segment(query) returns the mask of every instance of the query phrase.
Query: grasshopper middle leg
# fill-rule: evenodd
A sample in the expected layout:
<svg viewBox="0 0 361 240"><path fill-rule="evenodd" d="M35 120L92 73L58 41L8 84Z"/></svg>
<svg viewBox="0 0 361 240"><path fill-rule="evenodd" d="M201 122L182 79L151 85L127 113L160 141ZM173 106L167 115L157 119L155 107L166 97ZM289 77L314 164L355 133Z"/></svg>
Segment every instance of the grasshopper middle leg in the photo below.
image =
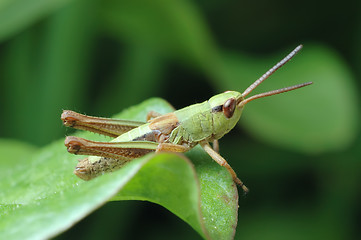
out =
<svg viewBox="0 0 361 240"><path fill-rule="evenodd" d="M162 115L163 114L153 111L149 111L151 112L148 112L146 116L146 120L147 122L151 120L152 119L153 119Z"/></svg>
<svg viewBox="0 0 361 240"><path fill-rule="evenodd" d="M213 145L212 146L214 151L218 153L219 151L219 141L218 140L214 140L213 143Z"/></svg>
<svg viewBox="0 0 361 240"><path fill-rule="evenodd" d="M222 156L212 149L208 142L203 142L199 144L202 146L202 147L212 158L214 160L220 165L225 167L228 170L232 177L234 182L240 186L246 194L249 190L248 189L244 184L237 176L235 172L232 168Z"/></svg>

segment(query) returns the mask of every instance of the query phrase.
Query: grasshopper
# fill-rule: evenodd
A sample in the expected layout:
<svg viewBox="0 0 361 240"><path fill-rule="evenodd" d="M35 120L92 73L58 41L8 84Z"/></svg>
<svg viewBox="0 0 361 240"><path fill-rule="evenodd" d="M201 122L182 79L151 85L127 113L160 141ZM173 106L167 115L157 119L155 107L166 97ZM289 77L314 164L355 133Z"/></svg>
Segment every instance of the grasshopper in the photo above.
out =
<svg viewBox="0 0 361 240"><path fill-rule="evenodd" d="M238 177L233 169L218 152L218 140L231 130L237 123L246 104L253 100L297 89L312 84L312 81L255 95L248 98L244 98L261 83L291 59L297 53L301 50L302 45L299 46L247 88L242 94L236 91L229 91L213 96L208 100L164 115L154 112L147 113L147 122L130 121L87 116L68 110L64 110L61 116L64 125L78 129L86 130L116 138L110 142L96 142L73 136L66 137L65 144L69 153L91 156L79 161L73 173L83 180L89 180L105 173L114 171L133 159L141 157L150 152L174 152L181 153L189 150L198 144L220 165L225 167L231 175L234 182L240 186L246 194L249 190ZM209 142L213 142L213 147L210 146Z"/></svg>

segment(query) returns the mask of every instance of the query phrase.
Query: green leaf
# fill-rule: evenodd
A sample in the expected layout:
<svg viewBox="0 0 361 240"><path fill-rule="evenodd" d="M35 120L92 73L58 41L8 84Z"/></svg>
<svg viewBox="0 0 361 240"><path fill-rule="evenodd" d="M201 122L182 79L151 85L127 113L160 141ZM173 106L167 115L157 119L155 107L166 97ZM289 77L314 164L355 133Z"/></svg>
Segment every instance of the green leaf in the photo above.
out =
<svg viewBox="0 0 361 240"><path fill-rule="evenodd" d="M8 100L3 103L4 115L8 116L3 121L10 126L5 129L5 134L29 141L35 144L44 144L61 136L61 128L59 128L59 115L62 108L76 105L80 108L86 98L85 93L89 85L87 81L90 73L89 68L90 59L89 54L89 49L94 42L95 20L92 14L95 8L92 2L77 1L48 18L41 31L37 32L31 29L18 35L8 44L3 56L3 63L0 67L2 71L3 95ZM39 109L46 109L46 111L36 111L36 117L26 119L28 125L24 124L24 116L34 116L34 105ZM28 126L40 126L48 131L42 131ZM23 101L23 99L31 99L31 101Z"/></svg>
<svg viewBox="0 0 361 240"><path fill-rule="evenodd" d="M28 157L32 154L37 150L37 148L33 146L16 140L6 139L0 139L0 151L1 155L0 168L3 169L7 168L8 169L16 164L21 164L26 163L27 160L28 162Z"/></svg>
<svg viewBox="0 0 361 240"><path fill-rule="evenodd" d="M315 153L346 149L355 138L358 128L360 110L357 105L356 86L348 68L339 56L330 49L312 44L305 44L304 49L290 62L268 79L253 92L249 96L257 93L305 82L312 81L313 85L298 90L249 103L245 108L240 122L246 130L256 137L272 144L302 152ZM226 90L236 90L241 92L288 53L284 52L271 59L259 59L249 58L239 55L231 55L225 56L225 69L228 75L222 82L216 82L220 87Z"/></svg>
<svg viewBox="0 0 361 240"><path fill-rule="evenodd" d="M238 199L237 190L227 170L217 164L200 148L190 151L187 155L193 163L183 156L169 153L147 155L141 158L134 160L118 171L104 175L88 182L78 179L72 172L79 157L68 154L63 144L63 139L52 144L33 154L29 151L28 161L24 161L24 155L20 159L14 159L13 166L0 169L0 239L39 239L50 238L67 229L110 199L114 200L145 200L160 204L178 216L189 224L203 237L209 239L233 239L237 222ZM172 111L171 106L163 100L157 99L151 99L137 106L128 109L117 116L125 119L144 120L146 113L152 110L162 113ZM104 140L108 138L89 133L82 133L81 136L92 139Z"/></svg>
<svg viewBox="0 0 361 240"><path fill-rule="evenodd" d="M135 1L119 1L109 0L107 3L102 5L102 18L106 29L114 35L130 43L144 45L152 49L155 49L164 55L176 57L201 68L210 70L215 67L214 61L220 59L216 56L216 50L210 34L202 16L192 1L183 0L183 1L158 0L148 1L143 0Z"/></svg>
<svg viewBox="0 0 361 240"><path fill-rule="evenodd" d="M152 50L149 48L139 45L134 46L134 44L129 46L125 49L121 49L120 54L122 56L123 60L119 62L115 70L115 73L111 74L110 81L98 91L100 96L96 101L94 107L99 113L115 112L130 105L135 104L157 94L162 88L162 76L164 68L164 62L157 52ZM117 102L117 109L114 109L114 105L108 104L110 102ZM136 90L136 95L135 92L129 90Z"/></svg>
<svg viewBox="0 0 361 240"><path fill-rule="evenodd" d="M203 219L205 223L206 229L211 237L211 239L233 239L234 237L238 219L238 193L237 188L228 172L224 168L220 167L217 163L198 146L197 146L186 154L194 163L199 180L201 189L201 204Z"/></svg>
<svg viewBox="0 0 361 240"><path fill-rule="evenodd" d="M0 24L0 41L13 35L19 32L25 28L39 20L47 15L63 6L72 0L5 0L0 3L0 22L3 24Z"/></svg>

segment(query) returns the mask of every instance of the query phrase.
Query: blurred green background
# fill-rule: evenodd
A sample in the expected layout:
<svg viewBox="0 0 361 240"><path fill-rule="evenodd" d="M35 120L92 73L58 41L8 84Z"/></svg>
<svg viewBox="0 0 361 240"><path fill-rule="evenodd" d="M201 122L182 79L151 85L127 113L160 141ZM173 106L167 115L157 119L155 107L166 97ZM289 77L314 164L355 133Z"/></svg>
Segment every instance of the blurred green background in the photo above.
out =
<svg viewBox="0 0 361 240"><path fill-rule="evenodd" d="M0 138L20 140L41 147L72 132L63 128L59 117L62 109L70 109L92 115L108 117L128 107L154 96L162 97L178 108L202 101L224 90L243 90L299 44L304 43L304 49L294 59L256 90L260 92L303 82L314 81L314 85L298 91L253 102L246 108L239 127L224 137L220 143L221 153L251 190L249 195L240 198L239 221L235 239L358 239L361 235L361 183L360 91L361 67L361 4L357 1L336 2L307 0L296 4L290 1L264 1L200 0L194 1L156 0L152 1L92 0L1 0L0 8ZM107 204L56 239L86 238L91 239L201 239L196 232L164 208L147 202L122 202Z"/></svg>

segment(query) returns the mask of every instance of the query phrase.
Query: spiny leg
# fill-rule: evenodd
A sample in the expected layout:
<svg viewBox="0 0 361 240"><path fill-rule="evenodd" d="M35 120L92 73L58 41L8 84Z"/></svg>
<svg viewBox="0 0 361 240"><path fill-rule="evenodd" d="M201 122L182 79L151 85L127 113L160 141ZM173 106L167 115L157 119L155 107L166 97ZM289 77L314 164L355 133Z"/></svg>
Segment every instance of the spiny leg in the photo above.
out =
<svg viewBox="0 0 361 240"><path fill-rule="evenodd" d="M144 141L118 142L96 142L77 137L71 136L66 138L65 142L68 152L75 154L86 155L92 155L90 157L80 160L75 169L74 174L80 178L87 181L92 179L106 172L112 172L120 168L133 159L141 157L148 153L153 152L158 148L158 144L154 142Z"/></svg>
<svg viewBox="0 0 361 240"><path fill-rule="evenodd" d="M122 160L129 160L143 156L148 153L156 151L158 147L158 143L146 141L117 142L98 142L92 141L77 137L72 136L68 136L65 140L65 145L69 153L72 153L78 155L89 155L96 156L105 157Z"/></svg>
<svg viewBox="0 0 361 240"><path fill-rule="evenodd" d="M69 153L84 155L89 155L102 157L95 162L91 162L90 157L79 161L79 162L74 172L78 177L86 181L100 175L105 172L113 171L122 167L127 162L131 160L145 155L150 152L184 152L190 149L186 146L167 143L158 143L146 141L116 142L96 142L73 136L70 136L65 139L65 145Z"/></svg>
<svg viewBox="0 0 361 240"><path fill-rule="evenodd" d="M189 150L189 147L186 146L168 143L159 143L147 141L141 141L119 142L98 142L92 141L77 137L72 136L68 136L65 140L65 145L69 153L80 155L89 155L105 157L116 159L124 160L128 160L140 157L150 152L185 152Z"/></svg>
<svg viewBox="0 0 361 240"><path fill-rule="evenodd" d="M77 129L89 131L93 132L112 137L116 137L134 128L138 127L145 123L143 122L132 121L126 120L122 120L107 118L94 117L85 115L69 110L64 110L61 116L61 121L62 119L64 125L68 127L72 127Z"/></svg>
<svg viewBox="0 0 361 240"><path fill-rule="evenodd" d="M228 170L232 177L234 182L240 186L246 194L249 190L237 176L233 169L232 168L223 157L213 150L211 146L210 146L208 142L201 142L200 144L202 147L212 158L214 160L220 165L225 167Z"/></svg>

